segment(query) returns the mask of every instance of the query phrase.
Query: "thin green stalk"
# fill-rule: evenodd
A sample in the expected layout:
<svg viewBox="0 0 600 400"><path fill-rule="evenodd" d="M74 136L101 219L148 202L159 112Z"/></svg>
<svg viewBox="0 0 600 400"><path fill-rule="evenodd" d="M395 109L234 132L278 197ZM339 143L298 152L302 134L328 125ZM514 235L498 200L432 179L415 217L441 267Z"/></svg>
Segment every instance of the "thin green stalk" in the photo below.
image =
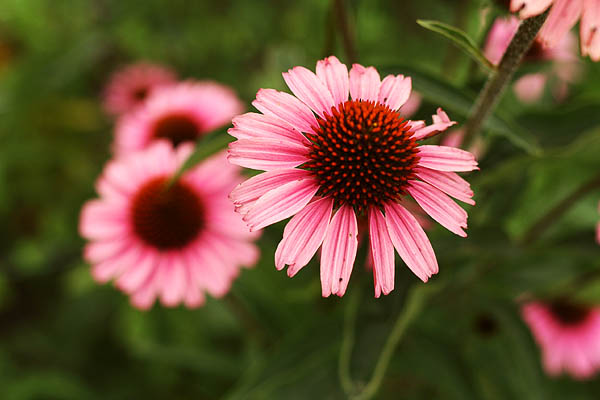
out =
<svg viewBox="0 0 600 400"><path fill-rule="evenodd" d="M548 9L546 12L523 21L504 54L497 70L491 73L483 89L475 102L465 126L465 135L463 141L463 147L468 148L479 133L486 120L493 111L524 56L530 48L534 40L545 21L549 11Z"/></svg>
<svg viewBox="0 0 600 400"><path fill-rule="evenodd" d="M356 390L354 382L352 380L350 368L351 364L352 352L355 340L355 325L361 298L362 298L362 285L354 290L348 303L345 311L344 320L343 335L338 365L338 373L341 386L346 395L350 396Z"/></svg>
<svg viewBox="0 0 600 400"><path fill-rule="evenodd" d="M333 11L335 15L338 28L342 37L342 42L347 59L347 62L351 64L357 61L358 56L354 40L354 35L349 21L347 8L346 5L346 0L332 0Z"/></svg>

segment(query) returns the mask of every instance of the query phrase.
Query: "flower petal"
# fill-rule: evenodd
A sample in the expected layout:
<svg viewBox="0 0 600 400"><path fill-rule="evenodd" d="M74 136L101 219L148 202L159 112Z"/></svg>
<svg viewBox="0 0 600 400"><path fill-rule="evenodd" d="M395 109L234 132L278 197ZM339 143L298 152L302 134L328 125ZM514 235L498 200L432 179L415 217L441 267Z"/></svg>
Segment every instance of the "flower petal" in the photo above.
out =
<svg viewBox="0 0 600 400"><path fill-rule="evenodd" d="M318 190L319 186L313 178L300 178L270 191L258 199L258 200L243 218L248 225L251 231L257 230L269 225L287 218L297 213L306 206Z"/></svg>
<svg viewBox="0 0 600 400"><path fill-rule="evenodd" d="M394 288L395 261L394 258L394 247L388 232L385 218L379 209L373 207L369 209L368 217L369 219L369 228L371 253L374 266L373 270L375 290L375 297L379 298L382 292L386 295L390 293Z"/></svg>
<svg viewBox="0 0 600 400"><path fill-rule="evenodd" d="M331 217L333 202L333 198L322 198L309 204L292 218L286 226L284 230L283 237L279 244L275 253L275 264L277 269L281 270L287 265L289 266L287 272L290 277L294 276L297 272L309 262L323 242Z"/></svg>
<svg viewBox="0 0 600 400"><path fill-rule="evenodd" d="M593 61L600 61L600 0L583 0L583 12L580 24L581 50L582 55L590 57Z"/></svg>
<svg viewBox="0 0 600 400"><path fill-rule="evenodd" d="M282 139L298 143L308 143L307 139L296 129L281 119L273 116L256 113L247 113L242 115L234 117L232 121L234 127L229 129L228 133L238 139L242 139L263 138Z"/></svg>
<svg viewBox="0 0 600 400"><path fill-rule="evenodd" d="M467 218L469 214L459 206L451 199L441 191L423 182L417 181L411 181L406 190L429 215L435 220L452 232L462 237L468 236L462 229L467 227Z"/></svg>
<svg viewBox="0 0 600 400"><path fill-rule="evenodd" d="M389 202L384 205L385 210L387 227L390 238L397 252L412 272L424 282L439 270L436 258L430 242L422 228L413 215L400 205L396 203Z"/></svg>
<svg viewBox="0 0 600 400"><path fill-rule="evenodd" d="M583 0L554 0L553 5L547 19L539 33L539 38L544 45L548 47L554 47L560 43L560 42L567 33L575 24L581 15L583 7Z"/></svg>
<svg viewBox="0 0 600 400"><path fill-rule="evenodd" d="M351 206L343 205L338 210L334 216L327 230L323 244L321 256L321 266L320 270L322 290L323 297L327 297L333 293L339 296L343 296L346 290L352 270L356 255L358 244L358 229L356 216L354 211Z"/></svg>
<svg viewBox="0 0 600 400"><path fill-rule="evenodd" d="M510 6L510 10L514 13L519 12L520 18L525 19L540 14L544 11L551 5L554 0L512 0Z"/></svg>
<svg viewBox="0 0 600 400"><path fill-rule="evenodd" d="M424 167L440 171L454 171L458 172L463 171L470 171L478 169L478 164L473 155L466 151L452 147L431 145L423 145L418 147L420 159L418 165Z"/></svg>
<svg viewBox="0 0 600 400"><path fill-rule="evenodd" d="M347 101L349 92L349 83L348 70L345 64L342 64L334 55L317 62L316 71L316 75L328 88L333 98L334 106Z"/></svg>
<svg viewBox="0 0 600 400"><path fill-rule="evenodd" d="M304 145L282 140L265 138L258 139L241 139L229 144L228 159L230 163L253 169L264 170L269 170L293 168L307 161L308 148Z"/></svg>
<svg viewBox="0 0 600 400"><path fill-rule="evenodd" d="M453 172L448 172L432 170L427 168L421 168L419 167L414 170L416 174L419 178L449 195L459 200L471 205L475 205L475 201L472 200L473 194L469 183Z"/></svg>
<svg viewBox="0 0 600 400"><path fill-rule="evenodd" d="M437 114L432 116L433 124L416 130L413 135L412 138L416 140L422 140L446 129L456 124L456 121L451 121L446 113L440 108L437 109Z"/></svg>
<svg viewBox="0 0 600 400"><path fill-rule="evenodd" d="M380 77L377 71L374 67L370 67L366 68L359 64L353 64L349 74L349 79L350 93L353 100L377 101L381 84Z"/></svg>
<svg viewBox="0 0 600 400"><path fill-rule="evenodd" d="M291 69L286 73L283 73L283 77L286 83L293 93L298 98L312 109L316 113L322 118L325 112L331 113L331 108L336 105L330 91L320 79L311 71L303 67L298 66Z"/></svg>
<svg viewBox="0 0 600 400"><path fill-rule="evenodd" d="M79 226L79 231L82 236L91 239L108 239L121 237L129 232L130 224L128 218L127 208L117 204L111 204L107 202L99 200L90 200L82 208Z"/></svg>
<svg viewBox="0 0 600 400"><path fill-rule="evenodd" d="M313 132L312 127L318 125L315 117L310 108L295 97L287 93L281 92L271 89L260 89L257 94L256 99L252 104L260 111L264 114L274 116L283 120L301 132Z"/></svg>
<svg viewBox="0 0 600 400"><path fill-rule="evenodd" d="M378 102L389 106L393 110L397 110L406 103L410 96L412 88L412 81L410 77L405 77L402 75L392 76L394 75L388 75L382 80L378 98Z"/></svg>

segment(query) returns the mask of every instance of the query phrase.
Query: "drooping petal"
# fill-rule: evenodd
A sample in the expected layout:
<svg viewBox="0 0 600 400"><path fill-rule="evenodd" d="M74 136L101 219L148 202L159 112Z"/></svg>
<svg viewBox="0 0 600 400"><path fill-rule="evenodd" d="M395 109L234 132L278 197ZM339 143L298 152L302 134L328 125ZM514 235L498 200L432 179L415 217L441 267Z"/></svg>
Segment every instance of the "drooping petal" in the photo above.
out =
<svg viewBox="0 0 600 400"><path fill-rule="evenodd" d="M406 103L410 96L412 88L412 81L410 77L405 77L402 75L392 76L394 75L388 75L382 80L378 98L379 103L387 104L392 110L397 110Z"/></svg>
<svg viewBox="0 0 600 400"><path fill-rule="evenodd" d="M410 181L410 185L406 188L408 192L417 202L432 218L452 232L465 238L467 235L462 228L467 228L467 213L451 199L440 190L420 181Z"/></svg>
<svg viewBox="0 0 600 400"><path fill-rule="evenodd" d="M309 262L323 242L331 216L333 204L333 198L323 198L309 204L294 216L286 226L284 230L283 237L279 244L275 253L275 264L277 269L281 270L287 265L289 266L287 272L290 277L294 276L297 272Z"/></svg>
<svg viewBox="0 0 600 400"><path fill-rule="evenodd" d="M323 297L329 297L332 293L342 297L346 290L352 270L355 259L358 246L358 227L355 213L351 206L342 205L333 217L327 230L323 244L321 256L321 266L320 270L322 290Z"/></svg>
<svg viewBox="0 0 600 400"><path fill-rule="evenodd" d="M307 139L296 129L283 120L273 116L256 113L247 113L242 115L234 117L232 121L234 127L229 129L228 133L238 139L267 138L278 139L282 139L298 143L307 143Z"/></svg>
<svg viewBox="0 0 600 400"><path fill-rule="evenodd" d="M243 218L252 231L259 229L287 218L297 213L308 204L319 188L315 180L310 178L300 178L270 191L258 199L253 206Z"/></svg>
<svg viewBox="0 0 600 400"><path fill-rule="evenodd" d="M525 19L540 14L544 11L551 5L554 0L512 0L511 3L510 10L514 13L519 12L520 18Z"/></svg>
<svg viewBox="0 0 600 400"><path fill-rule="evenodd" d="M397 203L388 202L384 205L387 229L391 240L397 252L412 272L425 283L434 274L438 273L438 266L434 251L428 238L420 225L413 215Z"/></svg>
<svg viewBox="0 0 600 400"><path fill-rule="evenodd" d="M283 77L286 83L293 93L298 98L312 109L316 113L322 118L325 112L330 113L331 107L336 106L330 91L316 75L311 71L301 66L288 70L288 73L283 73Z"/></svg>
<svg viewBox="0 0 600 400"><path fill-rule="evenodd" d="M307 161L308 148L304 145L282 140L265 138L259 139L241 139L229 144L228 159L231 163L248 168L268 171L271 170L293 168Z"/></svg>
<svg viewBox="0 0 600 400"><path fill-rule="evenodd" d="M447 114L440 108L437 109L437 114L432 116L433 124L416 130L413 135L413 139L418 140L422 140L435 134L439 132L444 131L457 123L455 121L451 121Z"/></svg>
<svg viewBox="0 0 600 400"><path fill-rule="evenodd" d="M386 295L390 293L394 288L395 263L394 256L394 247L389 235L385 218L379 209L371 207L368 214L369 222L370 246L374 269L373 270L375 290L375 297L379 298L382 292Z"/></svg>
<svg viewBox="0 0 600 400"><path fill-rule="evenodd" d="M470 184L454 172L449 172L432 170L427 168L417 167L414 171L419 178L449 195L459 200L471 205L475 205L475 201L472 200L473 192L470 187Z"/></svg>
<svg viewBox="0 0 600 400"><path fill-rule="evenodd" d="M582 55L590 57L593 61L600 61L600 0L583 0L583 11L580 26L581 48Z"/></svg>
<svg viewBox="0 0 600 400"><path fill-rule="evenodd" d="M260 111L265 114L274 116L283 120L301 132L312 132L312 127L318 125L315 117L310 108L295 97L287 93L281 92L271 89L260 89L257 94L256 99L252 104Z"/></svg>
<svg viewBox="0 0 600 400"><path fill-rule="evenodd" d="M374 67L365 67L359 64L353 64L349 74L349 79L350 93L353 100L373 101L377 101L381 84L380 77L377 71Z"/></svg>
<svg viewBox="0 0 600 400"><path fill-rule="evenodd" d="M316 70L316 74L327 87L331 93L335 105L345 102L348 98L349 92L349 83L348 70L345 64L342 64L334 55L317 62Z"/></svg>
<svg viewBox="0 0 600 400"><path fill-rule="evenodd" d="M583 7L583 0L554 0L553 4L548 17L538 36L542 43L547 47L554 47L560 43L560 42L567 33L575 24L581 15Z"/></svg>
<svg viewBox="0 0 600 400"><path fill-rule="evenodd" d="M478 164L473 155L466 151L452 147L431 145L423 145L418 147L419 155L420 159L418 165L424 167L440 171L453 171L457 172L466 171L470 171L478 169Z"/></svg>

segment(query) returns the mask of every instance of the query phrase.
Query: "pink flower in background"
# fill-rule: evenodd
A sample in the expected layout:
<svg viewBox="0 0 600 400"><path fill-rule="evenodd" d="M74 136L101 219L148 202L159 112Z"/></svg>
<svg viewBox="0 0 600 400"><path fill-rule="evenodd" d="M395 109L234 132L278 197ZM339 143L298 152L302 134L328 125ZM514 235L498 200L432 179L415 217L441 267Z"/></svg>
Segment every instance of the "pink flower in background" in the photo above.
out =
<svg viewBox="0 0 600 400"><path fill-rule="evenodd" d="M545 47L556 47L572 27L580 20L580 40L581 52L583 56L588 56L594 61L600 61L600 0L511 0L511 12L519 12L519 16L524 19L541 13L552 6L548 17L538 36Z"/></svg>
<svg viewBox="0 0 600 400"><path fill-rule="evenodd" d="M242 112L244 107L232 89L226 86L213 82L206 81L202 82L188 81L156 90L141 107L123 116L118 120L116 128L114 149L117 154L121 154L142 149L146 147L156 139L167 139L175 146L185 142L194 142L203 135L230 123L232 117Z"/></svg>
<svg viewBox="0 0 600 400"><path fill-rule="evenodd" d="M599 221L596 227L596 240L599 245L600 243L600 221ZM598 211L600 214L600 203L599 201L598 207Z"/></svg>
<svg viewBox="0 0 600 400"><path fill-rule="evenodd" d="M532 62L546 60L552 60L552 67L550 71L524 75L515 82L514 89L518 98L525 103L533 103L540 99L548 82L552 80L557 81L553 88L556 97L560 99L564 97L569 83L575 82L580 73L576 55L576 38L572 33L566 33L556 48L545 49L537 39L528 53L525 57L525 61ZM487 36L484 54L494 64L499 64L514 35L518 31L519 21L516 17L497 18Z"/></svg>
<svg viewBox="0 0 600 400"><path fill-rule="evenodd" d="M474 205L469 184L454 172L477 170L477 163L470 153L454 148L416 143L455 124L440 108L433 117L433 124L428 126L422 121L404 121L398 111L411 95L411 79L402 75L385 77L382 82L376 69L354 64L349 73L347 67L332 56L317 63L316 74L303 67L295 67L282 75L295 96L270 89L260 89L253 104L262 113L248 113L234 118L230 134L238 139L229 146L229 162L249 168L267 171L242 183L230 194L235 206L253 231L293 216L287 225L275 254L276 269L287 267L290 278L307 264L321 246L321 280L323 297L335 294L341 297L346 291L358 247L358 216L368 218L370 249L374 263L375 297L389 293L394 287L394 247L412 271L423 281L438 272L438 264L429 240L414 216L403 205L403 198L409 195L436 221L458 235L466 237L467 213L447 195Z"/></svg>
<svg viewBox="0 0 600 400"><path fill-rule="evenodd" d="M131 303L141 309L149 308L157 296L166 307L184 303L188 308L203 305L205 291L215 297L220 297L227 293L241 266L253 266L259 257L258 249L251 241L257 234L252 234L234 212L227 197L232 188L242 181L238 168L228 163L224 152L213 156L196 167L185 172L177 182L168 187L169 179L192 152L193 145L182 145L175 149L167 141L157 141L146 150L134 153L109 162L97 183L97 188L100 198L86 203L81 211L80 234L90 240L85 250L85 259L92 264L92 275L99 283L115 279L116 286L131 296Z"/></svg>
<svg viewBox="0 0 600 400"><path fill-rule="evenodd" d="M400 113L403 118L409 118L415 114L419 109L421 105L422 101L422 97L418 92L412 91L408 99L405 104L401 107Z"/></svg>
<svg viewBox="0 0 600 400"><path fill-rule="evenodd" d="M130 65L114 73L111 77L105 89L104 96L104 108L108 113L118 115L128 112L132 110L144 102L146 99L156 88L167 85L172 84L176 81L176 77L173 71L165 67L144 62Z"/></svg>
<svg viewBox="0 0 600 400"><path fill-rule="evenodd" d="M549 375L558 375L563 371L578 379L588 379L600 369L600 307L592 308L573 304L563 301L559 301L548 304L537 302L532 302L522 306L522 314L536 341L541 348L544 368Z"/></svg>

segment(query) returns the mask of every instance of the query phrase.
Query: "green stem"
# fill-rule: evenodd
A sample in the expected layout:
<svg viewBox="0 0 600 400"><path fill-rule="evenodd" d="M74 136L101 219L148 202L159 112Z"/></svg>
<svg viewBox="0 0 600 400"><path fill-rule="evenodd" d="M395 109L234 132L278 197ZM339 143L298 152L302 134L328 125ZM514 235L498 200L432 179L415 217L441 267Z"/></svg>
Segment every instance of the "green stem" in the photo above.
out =
<svg viewBox="0 0 600 400"><path fill-rule="evenodd" d="M352 292L352 295L345 311L344 320L343 336L338 365L338 373L341 386L344 392L349 396L355 392L355 385L352 380L350 369L352 353L352 349L355 341L355 324L361 297L362 297L362 286Z"/></svg>
<svg viewBox="0 0 600 400"><path fill-rule="evenodd" d="M351 64L357 61L358 57L354 41L354 37L348 18L348 13L346 7L346 0L333 0L333 11L336 17L337 25L342 37L342 42L347 58L347 62Z"/></svg>
<svg viewBox="0 0 600 400"><path fill-rule="evenodd" d="M525 20L521 23L517 32L511 41L496 71L491 73L483 89L480 93L471 111L468 119L465 125L465 135L463 141L463 147L468 148L479 133L483 125L496 106L522 59L529 49L547 17L549 10L541 14Z"/></svg>

